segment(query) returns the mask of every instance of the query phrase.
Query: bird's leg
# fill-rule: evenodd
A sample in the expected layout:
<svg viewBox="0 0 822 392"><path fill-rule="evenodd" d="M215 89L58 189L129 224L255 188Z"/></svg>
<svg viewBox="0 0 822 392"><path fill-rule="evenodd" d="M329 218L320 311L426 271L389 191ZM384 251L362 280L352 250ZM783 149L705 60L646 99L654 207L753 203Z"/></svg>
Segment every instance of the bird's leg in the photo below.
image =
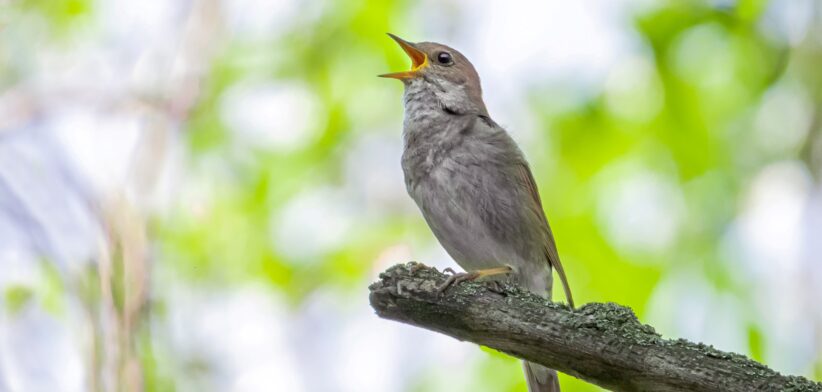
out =
<svg viewBox="0 0 822 392"><path fill-rule="evenodd" d="M476 270L474 271L456 273L448 277L448 278L437 290L441 293L445 291L449 287L454 284L457 284L464 281L473 281L485 277L512 273L512 268L508 266L503 267L500 267Z"/></svg>

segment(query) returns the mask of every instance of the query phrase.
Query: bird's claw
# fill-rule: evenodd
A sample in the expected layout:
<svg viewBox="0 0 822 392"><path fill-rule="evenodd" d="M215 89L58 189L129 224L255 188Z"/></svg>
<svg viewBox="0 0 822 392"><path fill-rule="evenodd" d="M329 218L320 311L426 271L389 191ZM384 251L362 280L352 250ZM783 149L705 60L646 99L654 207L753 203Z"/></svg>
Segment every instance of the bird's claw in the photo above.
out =
<svg viewBox="0 0 822 392"><path fill-rule="evenodd" d="M503 295L506 293L505 292L499 280L490 280L486 282L486 288L490 291L499 294Z"/></svg>
<svg viewBox="0 0 822 392"><path fill-rule="evenodd" d="M418 271L424 268L428 268L425 264L414 261L410 261L412 262L409 262L410 266L409 265L408 270L412 275L414 274Z"/></svg>
<svg viewBox="0 0 822 392"><path fill-rule="evenodd" d="M481 275L473 270L472 272L465 272L455 273L447 278L445 282L437 288L438 293L442 293L446 290L452 285L458 284L464 281L471 281L476 279Z"/></svg>

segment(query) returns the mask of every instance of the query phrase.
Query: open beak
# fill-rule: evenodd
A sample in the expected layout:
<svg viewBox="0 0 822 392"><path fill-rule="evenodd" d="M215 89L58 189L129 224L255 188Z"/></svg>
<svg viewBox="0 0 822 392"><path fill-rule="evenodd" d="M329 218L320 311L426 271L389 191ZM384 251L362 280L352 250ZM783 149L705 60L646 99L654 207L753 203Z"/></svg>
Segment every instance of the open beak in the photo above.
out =
<svg viewBox="0 0 822 392"><path fill-rule="evenodd" d="M398 43L410 58L412 62L412 69L408 71L378 75L379 77L392 78L402 80L413 78L417 76L422 69L428 66L428 59L426 54L415 47L414 44L404 40L395 35L388 33L388 35Z"/></svg>

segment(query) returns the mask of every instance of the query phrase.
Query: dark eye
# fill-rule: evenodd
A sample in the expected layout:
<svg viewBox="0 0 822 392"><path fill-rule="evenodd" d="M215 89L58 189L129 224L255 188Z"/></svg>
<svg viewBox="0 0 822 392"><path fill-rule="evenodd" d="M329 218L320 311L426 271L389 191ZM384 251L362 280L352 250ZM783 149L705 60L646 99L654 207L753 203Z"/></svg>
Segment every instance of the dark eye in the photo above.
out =
<svg viewBox="0 0 822 392"><path fill-rule="evenodd" d="M437 61L441 64L449 64L453 63L452 55L447 52L439 52L437 55Z"/></svg>

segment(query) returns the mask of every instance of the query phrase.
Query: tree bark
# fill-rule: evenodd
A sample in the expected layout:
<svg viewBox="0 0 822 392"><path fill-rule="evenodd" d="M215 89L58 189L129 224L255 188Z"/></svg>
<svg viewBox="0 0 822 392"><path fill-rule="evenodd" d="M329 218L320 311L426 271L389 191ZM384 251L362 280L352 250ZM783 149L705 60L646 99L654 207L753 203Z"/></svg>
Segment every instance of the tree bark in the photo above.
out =
<svg viewBox="0 0 822 392"><path fill-rule="evenodd" d="M370 303L379 316L442 333L455 338L489 347L516 357L541 364L613 391L720 391L724 392L775 391L822 391L822 384L797 376L784 376L759 363L739 354L720 351L710 346L681 339L674 340L664 339L650 326L639 322L631 309L614 303L591 303L573 310L506 283L493 287L483 282L461 282L440 293L437 289L448 277L435 269L412 263L392 267L380 275L380 280L370 286Z"/></svg>

